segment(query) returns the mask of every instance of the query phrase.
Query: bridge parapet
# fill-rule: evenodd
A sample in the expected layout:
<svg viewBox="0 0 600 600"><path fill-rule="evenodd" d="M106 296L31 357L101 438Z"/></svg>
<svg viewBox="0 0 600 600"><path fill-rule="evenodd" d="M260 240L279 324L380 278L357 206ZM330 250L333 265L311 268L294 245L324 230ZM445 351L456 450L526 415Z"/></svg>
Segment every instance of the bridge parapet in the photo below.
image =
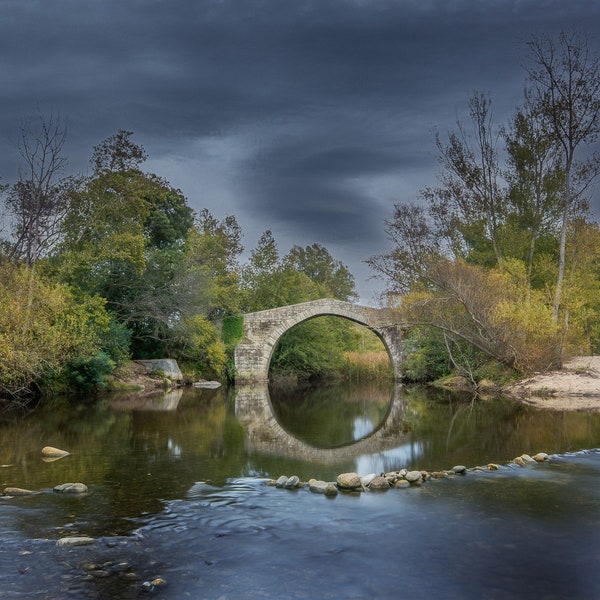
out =
<svg viewBox="0 0 600 600"><path fill-rule="evenodd" d="M391 310L368 307L333 299L320 299L318 300L261 311L244 315L244 337L235 349L236 383L267 381L269 365L274 348L282 335L292 327L304 321L319 316L337 316L362 324L374 332L382 341L389 355L395 377L399 378L400 373L399 368L402 357L402 327Z"/></svg>

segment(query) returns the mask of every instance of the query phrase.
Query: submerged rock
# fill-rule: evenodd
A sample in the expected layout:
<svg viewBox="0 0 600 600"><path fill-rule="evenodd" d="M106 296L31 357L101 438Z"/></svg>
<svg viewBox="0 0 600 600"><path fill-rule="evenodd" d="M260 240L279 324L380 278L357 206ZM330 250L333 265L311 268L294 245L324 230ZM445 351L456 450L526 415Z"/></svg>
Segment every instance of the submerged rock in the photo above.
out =
<svg viewBox="0 0 600 600"><path fill-rule="evenodd" d="M401 489L402 488L406 488L410 487L410 482L405 479L400 479L395 482L394 487L397 488Z"/></svg>
<svg viewBox="0 0 600 600"><path fill-rule="evenodd" d="M218 389L222 385L220 382L216 381L206 381L202 380L204 381L199 381L194 383L193 385L195 388L210 389Z"/></svg>
<svg viewBox="0 0 600 600"><path fill-rule="evenodd" d="M82 536L73 536L59 539L56 543L57 546L76 546L89 545L94 543L95 539L90 537Z"/></svg>
<svg viewBox="0 0 600 600"><path fill-rule="evenodd" d="M3 495L8 496L20 496L35 495L41 492L15 487L6 487L4 490Z"/></svg>
<svg viewBox="0 0 600 600"><path fill-rule="evenodd" d="M338 494L338 489L336 485L332 483L327 483L324 492L326 496L330 497L337 496Z"/></svg>
<svg viewBox="0 0 600 600"><path fill-rule="evenodd" d="M55 486L53 489L54 492L66 494L83 494L89 492L88 488L85 484L81 483L65 483Z"/></svg>

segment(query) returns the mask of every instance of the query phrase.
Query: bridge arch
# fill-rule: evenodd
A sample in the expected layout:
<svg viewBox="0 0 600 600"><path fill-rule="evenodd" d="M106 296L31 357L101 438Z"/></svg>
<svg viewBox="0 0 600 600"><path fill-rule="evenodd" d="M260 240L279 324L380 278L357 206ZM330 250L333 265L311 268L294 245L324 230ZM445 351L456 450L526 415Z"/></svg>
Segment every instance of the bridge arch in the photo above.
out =
<svg viewBox="0 0 600 600"><path fill-rule="evenodd" d="M400 364L402 359L401 326L390 309L378 309L333 299L321 299L314 301L291 305L244 315L244 337L235 349L236 383L267 381L270 361L276 345L282 335L294 326L304 321L320 316L335 316L347 319L365 326L376 334L383 343L389 356L395 379L400 379Z"/></svg>

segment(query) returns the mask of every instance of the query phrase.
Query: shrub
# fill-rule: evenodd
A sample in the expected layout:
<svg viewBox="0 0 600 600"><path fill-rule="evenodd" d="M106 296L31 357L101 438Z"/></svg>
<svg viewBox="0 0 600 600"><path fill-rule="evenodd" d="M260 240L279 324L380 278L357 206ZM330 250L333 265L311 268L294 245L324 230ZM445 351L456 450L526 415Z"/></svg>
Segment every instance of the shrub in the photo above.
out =
<svg viewBox="0 0 600 600"><path fill-rule="evenodd" d="M115 368L115 363L104 351L99 351L90 357L76 357L72 359L66 364L63 374L67 382L79 390L83 391L98 390L106 385L106 378Z"/></svg>

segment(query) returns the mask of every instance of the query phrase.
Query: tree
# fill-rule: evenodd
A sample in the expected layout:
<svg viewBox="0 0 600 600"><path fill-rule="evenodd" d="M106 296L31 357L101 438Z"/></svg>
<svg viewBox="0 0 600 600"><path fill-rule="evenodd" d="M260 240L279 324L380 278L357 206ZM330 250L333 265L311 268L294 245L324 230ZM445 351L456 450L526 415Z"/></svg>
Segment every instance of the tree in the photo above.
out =
<svg viewBox="0 0 600 600"><path fill-rule="evenodd" d="M439 231L447 238L450 247L455 254L489 264L497 264L502 257L502 250L499 238L499 229L504 216L504 193L498 182L499 174L498 158L496 146L497 136L493 126L491 107L491 100L485 95L477 93L470 98L469 107L472 129L468 130L459 120L457 132L449 134L447 143L442 142L440 136L436 134L436 144L442 169L441 177L442 187L424 189L423 198L431 207L431 215L436 220Z"/></svg>
<svg viewBox="0 0 600 600"><path fill-rule="evenodd" d="M304 273L315 283L322 287L324 295L347 301L357 298L354 278L346 266L339 260L334 259L326 248L320 244L316 243L304 248L294 245L285 258L286 263L299 271Z"/></svg>
<svg viewBox="0 0 600 600"><path fill-rule="evenodd" d="M597 140L600 129L600 58L591 55L585 39L573 33L567 34L563 32L559 36L558 43L548 36L533 37L528 44L530 52L530 66L528 70L530 85L530 94L548 134L561 152L561 166L564 173L562 196L562 212L558 268L553 304L553 318L557 323L562 300L566 263L566 250L568 227L576 202L600 170L600 159L596 156L584 161L576 161L584 147Z"/></svg>
<svg viewBox="0 0 600 600"><path fill-rule="evenodd" d="M239 257L243 251L241 228L234 216L228 216L219 222L207 209L203 209L196 220L195 225L190 232L184 248L185 256L187 287L195 295L192 301L201 313L211 320L238 313L240 309L241 295L239 284Z"/></svg>
<svg viewBox="0 0 600 600"><path fill-rule="evenodd" d="M107 307L131 333L132 350L136 356L154 356L164 353L164 345L172 332L172 325L185 308L189 295L181 283L184 279L184 247L193 224L193 212L182 193L159 176L141 171L141 162L147 153L130 139L131 133L122 131L95 147L92 162L95 167L94 173L81 189L72 193L69 213L63 223L63 238L59 250L49 263L48 270L82 291L99 294L107 300Z"/></svg>
<svg viewBox="0 0 600 600"><path fill-rule="evenodd" d="M547 134L544 126L538 117L536 108L527 100L524 107L516 113L508 130L503 131L508 156L505 176L509 185L507 200L509 212L505 229L510 232L524 232L526 241L524 251L520 255L514 252L515 244L514 233L509 244L512 248L511 256L522 259L527 265L528 281L532 282L534 262L537 244L541 235L553 236L558 227L560 216L560 193L563 175L560 165L556 146Z"/></svg>
<svg viewBox="0 0 600 600"><path fill-rule="evenodd" d="M22 126L19 150L23 163L18 182L12 186L6 201L9 214L13 222L12 243L8 254L10 258L21 259L32 266L40 256L48 253L59 239L59 229L69 207L69 189L77 186L76 179L64 176L66 161L63 155L63 151L66 138L66 129L63 125L59 116L52 116L47 119L40 117L36 127L29 121Z"/></svg>
<svg viewBox="0 0 600 600"><path fill-rule="evenodd" d="M130 140L134 132L121 129L115 134L105 139L99 144L94 147L91 162L96 175L113 172L139 171L139 168L147 158L146 149Z"/></svg>

